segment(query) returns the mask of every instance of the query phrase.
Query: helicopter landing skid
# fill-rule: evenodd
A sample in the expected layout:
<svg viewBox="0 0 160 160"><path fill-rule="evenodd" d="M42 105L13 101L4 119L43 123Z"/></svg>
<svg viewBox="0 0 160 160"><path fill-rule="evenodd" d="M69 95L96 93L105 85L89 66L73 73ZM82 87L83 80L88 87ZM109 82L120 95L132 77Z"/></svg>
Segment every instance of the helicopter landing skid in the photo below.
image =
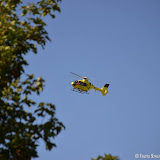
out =
<svg viewBox="0 0 160 160"><path fill-rule="evenodd" d="M70 90L73 90L71 91L77 92L82 94L86 93L84 94L90 94L86 91L83 91L79 89L74 89L76 88Z"/></svg>

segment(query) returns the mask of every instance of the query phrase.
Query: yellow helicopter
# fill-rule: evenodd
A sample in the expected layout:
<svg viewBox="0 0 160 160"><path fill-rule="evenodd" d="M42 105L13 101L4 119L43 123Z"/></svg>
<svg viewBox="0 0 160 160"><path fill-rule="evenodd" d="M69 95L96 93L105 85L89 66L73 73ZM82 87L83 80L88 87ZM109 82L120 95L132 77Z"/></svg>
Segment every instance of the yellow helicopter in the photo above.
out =
<svg viewBox="0 0 160 160"><path fill-rule="evenodd" d="M73 87L73 89L72 90L76 92L83 93L81 94L85 93L89 94L88 91L92 89L94 89L96 93L97 90L101 92L104 97L108 92L109 83L108 85L108 83L106 84L101 88L96 87L91 83L89 82L87 77L85 77L79 76L79 75L72 72L69 72L72 74L77 76L78 77L84 78L81 80L77 80L71 83L71 84Z"/></svg>

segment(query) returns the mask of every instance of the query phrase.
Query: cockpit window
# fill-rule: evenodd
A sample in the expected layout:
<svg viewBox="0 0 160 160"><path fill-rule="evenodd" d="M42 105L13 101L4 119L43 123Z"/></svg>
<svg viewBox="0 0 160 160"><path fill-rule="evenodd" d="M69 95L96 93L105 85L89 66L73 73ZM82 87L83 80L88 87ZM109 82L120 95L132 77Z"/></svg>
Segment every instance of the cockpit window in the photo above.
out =
<svg viewBox="0 0 160 160"><path fill-rule="evenodd" d="M74 85L75 84L79 81L74 81Z"/></svg>
<svg viewBox="0 0 160 160"><path fill-rule="evenodd" d="M84 86L87 86L86 82L85 84L84 82Z"/></svg>
<svg viewBox="0 0 160 160"><path fill-rule="evenodd" d="M87 86L87 84L80 81L74 81L74 84L78 85Z"/></svg>

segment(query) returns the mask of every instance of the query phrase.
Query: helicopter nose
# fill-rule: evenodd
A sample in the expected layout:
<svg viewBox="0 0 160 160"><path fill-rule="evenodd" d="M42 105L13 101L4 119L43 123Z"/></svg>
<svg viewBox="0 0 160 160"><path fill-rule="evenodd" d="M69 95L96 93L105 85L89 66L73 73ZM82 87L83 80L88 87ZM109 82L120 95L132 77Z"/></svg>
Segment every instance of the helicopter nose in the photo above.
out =
<svg viewBox="0 0 160 160"><path fill-rule="evenodd" d="M72 82L71 85L74 86L75 86L74 82Z"/></svg>

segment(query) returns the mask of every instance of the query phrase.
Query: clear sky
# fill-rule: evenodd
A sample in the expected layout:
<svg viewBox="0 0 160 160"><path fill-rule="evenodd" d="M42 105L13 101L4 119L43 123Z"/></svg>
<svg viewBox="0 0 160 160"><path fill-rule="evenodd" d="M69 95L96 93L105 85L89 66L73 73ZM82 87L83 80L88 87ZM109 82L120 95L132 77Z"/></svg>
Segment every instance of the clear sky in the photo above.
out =
<svg viewBox="0 0 160 160"><path fill-rule="evenodd" d="M44 51L39 46L38 55L31 54L27 57L30 64L26 71L30 73L34 73L37 77L42 76L46 81L46 86L39 100L54 103L56 107L56 115L59 120L63 122L66 128L55 140L57 147L50 151L46 151L42 141L39 142L40 146L38 150L40 156L38 160L89 160L105 153L119 156L120 160L135 160L135 154L156 154L160 155L160 68L160 0L103 0L99 1L95 0L83 0L79 1L73 0L64 1L60 4L62 12L58 13L55 20L47 19L47 29L52 42L48 42ZM102 87L106 82L110 83L109 92L106 96L102 96L100 92L95 93L92 89L89 95L81 94L71 91L71 82L79 78L70 77L68 72L73 72L83 76L95 78L101 82L91 81L96 87Z"/></svg>

